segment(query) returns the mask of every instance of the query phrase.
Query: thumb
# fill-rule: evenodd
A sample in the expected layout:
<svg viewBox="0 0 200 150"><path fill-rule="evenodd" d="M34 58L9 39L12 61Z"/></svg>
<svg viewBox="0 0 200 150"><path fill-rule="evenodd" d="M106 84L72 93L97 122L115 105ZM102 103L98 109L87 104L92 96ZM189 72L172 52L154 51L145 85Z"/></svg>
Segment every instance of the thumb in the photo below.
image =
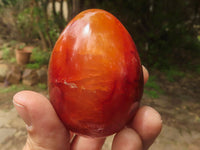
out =
<svg viewBox="0 0 200 150"><path fill-rule="evenodd" d="M30 91L24 91L17 93L13 98L13 102L17 111L22 118L26 124L28 133L28 136L24 150L64 150L69 149L69 133L59 119L57 115L49 101L43 96L37 93Z"/></svg>

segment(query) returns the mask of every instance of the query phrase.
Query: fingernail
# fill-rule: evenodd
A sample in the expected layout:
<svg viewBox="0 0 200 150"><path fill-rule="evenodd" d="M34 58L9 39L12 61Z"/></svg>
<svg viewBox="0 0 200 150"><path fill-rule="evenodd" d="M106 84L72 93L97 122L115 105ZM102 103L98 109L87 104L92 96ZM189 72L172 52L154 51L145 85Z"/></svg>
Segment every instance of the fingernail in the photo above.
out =
<svg viewBox="0 0 200 150"><path fill-rule="evenodd" d="M31 117L29 115L28 111L24 105L19 103L18 101L20 100L13 100L13 103L17 111L20 116L24 121L26 123L27 129L31 129L32 128L31 121Z"/></svg>

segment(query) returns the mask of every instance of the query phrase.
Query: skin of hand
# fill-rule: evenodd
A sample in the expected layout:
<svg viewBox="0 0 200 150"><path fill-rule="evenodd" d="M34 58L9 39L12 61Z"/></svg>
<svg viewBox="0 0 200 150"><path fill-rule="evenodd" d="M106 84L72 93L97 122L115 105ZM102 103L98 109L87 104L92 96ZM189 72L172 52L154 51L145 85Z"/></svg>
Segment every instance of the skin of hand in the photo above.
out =
<svg viewBox="0 0 200 150"><path fill-rule="evenodd" d="M76 136L72 139L70 139L70 132L66 130L66 129L58 117L56 113L48 99L38 93L31 91L22 91L14 95L13 100L14 105L18 113L26 124L28 134L26 143L23 150L101 150L103 143L104 145L105 138L89 138L78 136ZM140 107L130 125L122 130L114 136L112 146L112 150L147 150L152 144L161 131L162 126L162 122L160 114L152 108L147 106ZM144 83L146 83L149 76L148 72L145 67L143 67Z"/></svg>

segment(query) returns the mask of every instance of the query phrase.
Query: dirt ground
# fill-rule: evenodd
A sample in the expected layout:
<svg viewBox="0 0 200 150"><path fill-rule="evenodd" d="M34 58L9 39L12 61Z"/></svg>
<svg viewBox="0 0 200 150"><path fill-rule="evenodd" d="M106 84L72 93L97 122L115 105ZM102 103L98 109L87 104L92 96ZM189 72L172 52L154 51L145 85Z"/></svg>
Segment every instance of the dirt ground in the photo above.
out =
<svg viewBox="0 0 200 150"><path fill-rule="evenodd" d="M160 73L156 73L160 86L165 92L158 97L160 98L151 98L145 94L144 95L142 101L142 105L148 105L154 107L161 114L163 121L163 128L159 136L149 150L199 150L200 144L200 87L199 89L200 82L200 78L198 74L194 74L188 73L183 78L175 80L174 82L170 82ZM0 94L0 150L21 150L25 142L26 137L26 133L25 126L22 120L20 119L15 110L12 103L12 97L17 91L22 89L22 85L18 85L16 89L12 91L2 92ZM111 145L113 136L110 136L107 140L102 150L109 150ZM41 93L47 96L47 91L40 89L36 86L34 87L26 87L27 89L36 91ZM5 88L3 84L0 84L0 91Z"/></svg>

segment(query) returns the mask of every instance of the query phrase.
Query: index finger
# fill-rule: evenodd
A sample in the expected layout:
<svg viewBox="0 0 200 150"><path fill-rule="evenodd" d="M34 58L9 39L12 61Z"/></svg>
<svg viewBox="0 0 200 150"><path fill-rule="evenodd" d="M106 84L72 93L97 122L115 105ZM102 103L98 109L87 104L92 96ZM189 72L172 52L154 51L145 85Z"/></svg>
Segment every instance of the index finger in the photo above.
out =
<svg viewBox="0 0 200 150"><path fill-rule="evenodd" d="M148 71L145 67L145 66L142 65L143 72L144 84L148 81L149 75Z"/></svg>

